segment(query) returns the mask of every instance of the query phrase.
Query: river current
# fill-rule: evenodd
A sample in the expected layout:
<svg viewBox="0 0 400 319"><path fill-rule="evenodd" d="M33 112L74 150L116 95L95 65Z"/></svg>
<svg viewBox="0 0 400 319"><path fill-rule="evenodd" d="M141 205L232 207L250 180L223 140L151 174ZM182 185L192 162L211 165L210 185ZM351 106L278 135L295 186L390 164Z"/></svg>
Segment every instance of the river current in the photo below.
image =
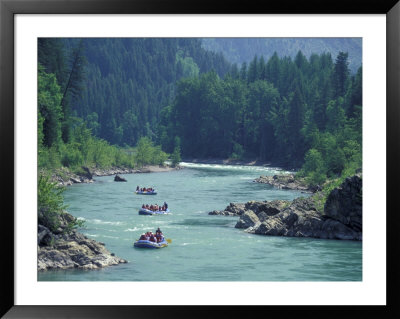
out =
<svg viewBox="0 0 400 319"><path fill-rule="evenodd" d="M38 272L38 281L362 281L362 242L252 235L234 227L239 217L214 216L208 215L208 211L224 209L230 202L243 203L252 200L271 200L280 199L291 200L298 197L309 195L296 191L280 190L264 184L253 183L253 180L261 175L272 175L283 172L277 168L256 166L220 165L182 163L185 169L167 172L121 175L127 179L126 183L113 181L114 176L96 177L93 184L76 184L68 187L64 194L69 213L85 221L85 227L79 230L88 237L104 243L109 250L129 263L92 271L73 270ZM173 241L168 247L160 249L148 249L134 248L133 243L145 231L155 231L159 226L166 237ZM138 215L138 209L145 203L162 205L164 201L168 203L171 213L167 215L150 216ZM159 194L152 196L134 195L136 185L156 188Z"/></svg>

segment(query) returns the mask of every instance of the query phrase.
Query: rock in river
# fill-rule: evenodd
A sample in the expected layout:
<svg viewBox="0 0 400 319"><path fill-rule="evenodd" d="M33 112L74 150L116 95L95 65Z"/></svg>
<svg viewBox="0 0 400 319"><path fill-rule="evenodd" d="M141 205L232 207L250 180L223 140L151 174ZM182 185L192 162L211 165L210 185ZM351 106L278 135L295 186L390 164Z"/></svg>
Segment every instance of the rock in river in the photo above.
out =
<svg viewBox="0 0 400 319"><path fill-rule="evenodd" d="M60 227L53 232L47 227L41 224L38 225L38 271L48 270L77 268L82 269L96 269L128 262L118 257L111 253L104 247L104 243L94 241L88 238L74 229L65 231L64 221L76 218L67 213L63 213L60 217Z"/></svg>
<svg viewBox="0 0 400 319"><path fill-rule="evenodd" d="M119 182L127 182L127 180L126 179L122 177L117 174L114 179L114 181Z"/></svg>
<svg viewBox="0 0 400 319"><path fill-rule="evenodd" d="M234 227L243 229L249 233L264 235L299 237L310 237L328 239L362 240L362 181L360 176L356 175L346 179L339 187L334 189L329 195L324 208L324 212L319 211L317 208L315 197L301 198L294 199L293 201L278 200L270 201L250 201L244 204L237 204L231 203L224 211L215 211L208 214L214 215L217 214L221 215L240 216L239 220Z"/></svg>

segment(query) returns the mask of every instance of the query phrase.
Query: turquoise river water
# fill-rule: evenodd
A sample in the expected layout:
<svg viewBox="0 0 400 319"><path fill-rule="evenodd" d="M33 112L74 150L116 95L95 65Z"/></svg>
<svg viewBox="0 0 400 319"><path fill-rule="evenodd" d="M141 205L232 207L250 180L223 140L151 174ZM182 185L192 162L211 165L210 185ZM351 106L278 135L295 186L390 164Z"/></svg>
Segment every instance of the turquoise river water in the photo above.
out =
<svg viewBox="0 0 400 319"><path fill-rule="evenodd" d="M247 234L243 230L234 228L239 217L214 216L208 215L208 211L224 209L230 202L246 202L250 200L266 200L283 199L290 200L300 196L309 196L297 191L280 190L264 184L253 183L253 179L262 175L273 175L281 171L277 168L254 166L235 166L183 163L184 169L175 171L144 174L129 174L123 175L129 182L113 182L113 176L96 177L96 182L89 184L78 184L68 187L64 194L65 201L71 214L85 220L85 227L79 230L88 237L105 243L106 248L121 258L126 259L128 263L97 270L88 271L76 270L38 272L38 281L362 281L362 242L266 236ZM169 246L161 249L149 249L133 248L133 242L145 231L155 231L159 226L166 237L173 241ZM139 215L138 210L143 203L162 204L165 200L169 203L170 215L149 216ZM137 185L157 188L158 194L153 196L134 195L134 191Z"/></svg>

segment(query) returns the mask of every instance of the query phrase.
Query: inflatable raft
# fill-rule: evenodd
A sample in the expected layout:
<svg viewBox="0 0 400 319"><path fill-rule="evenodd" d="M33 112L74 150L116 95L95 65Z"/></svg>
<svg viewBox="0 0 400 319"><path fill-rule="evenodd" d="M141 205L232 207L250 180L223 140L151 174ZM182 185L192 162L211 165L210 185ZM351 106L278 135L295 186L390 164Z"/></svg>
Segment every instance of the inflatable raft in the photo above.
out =
<svg viewBox="0 0 400 319"><path fill-rule="evenodd" d="M150 192L144 191L146 192L139 191L135 191L135 194L140 195L156 195L157 193L155 190Z"/></svg>
<svg viewBox="0 0 400 319"><path fill-rule="evenodd" d="M168 243L164 237L163 241L162 241L158 243L147 240L138 240L135 242L134 243L134 247L143 248L162 248L168 246Z"/></svg>
<svg viewBox="0 0 400 319"><path fill-rule="evenodd" d="M139 215L160 215L167 214L169 213L169 209L167 209L164 211L153 211L146 209L141 208L139 211Z"/></svg>

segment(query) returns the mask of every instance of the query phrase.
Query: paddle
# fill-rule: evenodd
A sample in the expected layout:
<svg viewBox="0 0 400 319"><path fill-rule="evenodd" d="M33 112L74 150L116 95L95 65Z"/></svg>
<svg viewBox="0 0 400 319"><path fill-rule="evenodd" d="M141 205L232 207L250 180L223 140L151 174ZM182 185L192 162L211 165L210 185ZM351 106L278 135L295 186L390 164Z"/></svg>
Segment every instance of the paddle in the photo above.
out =
<svg viewBox="0 0 400 319"><path fill-rule="evenodd" d="M168 239L165 240L169 243L172 243L172 240L168 238Z"/></svg>

